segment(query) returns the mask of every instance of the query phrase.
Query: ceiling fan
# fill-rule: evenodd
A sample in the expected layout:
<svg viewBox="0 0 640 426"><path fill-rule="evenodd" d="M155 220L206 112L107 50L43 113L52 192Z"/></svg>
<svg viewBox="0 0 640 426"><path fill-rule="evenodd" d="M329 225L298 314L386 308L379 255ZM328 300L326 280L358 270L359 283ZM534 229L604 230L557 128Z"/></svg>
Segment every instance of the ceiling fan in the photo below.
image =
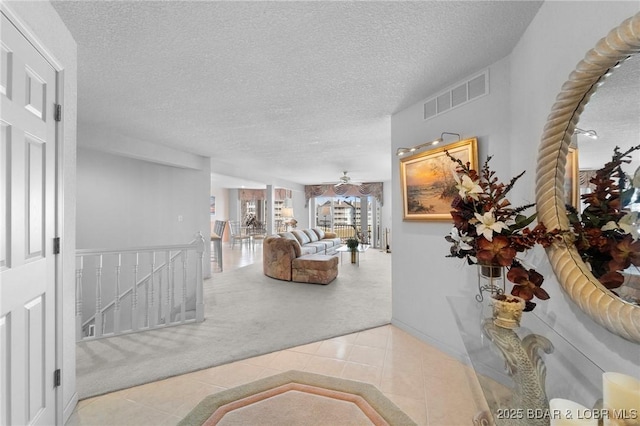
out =
<svg viewBox="0 0 640 426"><path fill-rule="evenodd" d="M333 187L338 187L347 184L359 184L359 182L352 182L350 175L349 177L347 171L343 171L343 175L339 177L339 181L333 185L335 186Z"/></svg>

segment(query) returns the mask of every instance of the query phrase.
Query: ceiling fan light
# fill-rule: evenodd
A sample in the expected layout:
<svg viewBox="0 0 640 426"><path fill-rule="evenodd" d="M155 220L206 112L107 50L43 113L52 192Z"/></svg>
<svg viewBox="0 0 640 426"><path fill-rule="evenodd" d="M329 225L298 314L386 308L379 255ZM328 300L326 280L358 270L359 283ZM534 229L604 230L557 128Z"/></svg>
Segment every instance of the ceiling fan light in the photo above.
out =
<svg viewBox="0 0 640 426"><path fill-rule="evenodd" d="M584 130L579 128L575 128L574 130L574 134L577 134L585 136L595 140L596 139L598 139L598 135L596 131L592 129L590 130Z"/></svg>

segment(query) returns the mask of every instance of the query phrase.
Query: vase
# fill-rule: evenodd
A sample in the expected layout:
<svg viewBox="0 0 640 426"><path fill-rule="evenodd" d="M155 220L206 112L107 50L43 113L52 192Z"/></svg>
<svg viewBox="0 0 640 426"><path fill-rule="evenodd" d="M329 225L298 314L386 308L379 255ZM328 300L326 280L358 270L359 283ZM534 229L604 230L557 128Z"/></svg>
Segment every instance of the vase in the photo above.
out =
<svg viewBox="0 0 640 426"><path fill-rule="evenodd" d="M493 317L493 322L496 326L508 329L514 329L519 327L523 311L525 307L525 302L522 298L508 294L492 295Z"/></svg>
<svg viewBox="0 0 640 426"><path fill-rule="evenodd" d="M352 249L351 252L351 263L354 264L357 262L357 253L355 249Z"/></svg>
<svg viewBox="0 0 640 426"><path fill-rule="evenodd" d="M478 302L482 302L484 298L483 292L488 292L491 296L504 293L505 289L505 267L497 264L491 264L477 263L478 287L478 293L475 297Z"/></svg>

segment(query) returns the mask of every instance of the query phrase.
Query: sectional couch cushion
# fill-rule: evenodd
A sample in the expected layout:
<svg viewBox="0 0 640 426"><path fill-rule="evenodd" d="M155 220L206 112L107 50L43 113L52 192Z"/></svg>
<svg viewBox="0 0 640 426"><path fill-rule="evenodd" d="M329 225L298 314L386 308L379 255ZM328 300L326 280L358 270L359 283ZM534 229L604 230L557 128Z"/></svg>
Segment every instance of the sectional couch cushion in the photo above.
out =
<svg viewBox="0 0 640 426"><path fill-rule="evenodd" d="M318 236L313 230L309 229L305 229L303 232L307 235L311 242L315 242L319 240Z"/></svg>
<svg viewBox="0 0 640 426"><path fill-rule="evenodd" d="M289 232L281 232L279 235L284 238L295 241L299 244L301 256L308 255L306 254L324 253L327 248L327 244L323 242L318 241L312 242L308 235L303 231L296 230ZM334 244L330 243L329 248Z"/></svg>
<svg viewBox="0 0 640 426"><path fill-rule="evenodd" d="M318 239L322 239L325 238L325 233L322 229L318 228L313 228L312 231L317 235Z"/></svg>
<svg viewBox="0 0 640 426"><path fill-rule="evenodd" d="M311 240L308 235L304 231L300 230L294 230L290 232L295 236L295 237L301 245L304 245L311 242Z"/></svg>
<svg viewBox="0 0 640 426"><path fill-rule="evenodd" d="M325 253L328 251L334 251L329 249L334 248L334 242L330 241L315 241L317 242L312 242L307 244L307 246L311 246L316 248L316 252L321 253Z"/></svg>
<svg viewBox="0 0 640 426"><path fill-rule="evenodd" d="M335 249L341 245L341 239L337 237L335 233L329 232L324 232L318 229L320 233L314 230L308 229L303 230L294 230L290 232L282 232L277 235L283 238L294 241L299 245L300 251L299 255L296 248L296 256L312 254L330 254L335 252ZM325 238L319 239L318 235L323 235Z"/></svg>
<svg viewBox="0 0 640 426"><path fill-rule="evenodd" d="M288 232L284 232L279 234L279 236L285 239L294 241L296 243L294 244L293 244L295 252L295 256L298 257L304 254L310 254L308 249L306 253L302 253L302 248L298 240L292 233Z"/></svg>
<svg viewBox="0 0 640 426"><path fill-rule="evenodd" d="M325 254L334 253L335 251L342 243L341 239L333 232L325 232L319 228L315 228L303 231L310 237L312 244L317 244L315 243L323 244L324 247L319 250L324 252Z"/></svg>
<svg viewBox="0 0 640 426"><path fill-rule="evenodd" d="M319 254L315 254L293 259L292 264L292 280L298 282L320 284L328 284L336 278L338 273L338 260L336 256L332 256Z"/></svg>
<svg viewBox="0 0 640 426"><path fill-rule="evenodd" d="M267 276L283 280L307 283L324 284L330 283L338 275L338 260L336 256L324 254L329 244L333 244L332 241L322 241L310 242L301 247L294 233L281 233L283 234L270 236L265 239L263 245L263 272ZM298 247L302 254L298 253Z"/></svg>
<svg viewBox="0 0 640 426"><path fill-rule="evenodd" d="M337 248L341 246L342 242L340 238L339 237L338 238L336 233L332 232L322 232L324 236L324 237L319 240L320 241L327 242L331 244L333 244L329 247L332 252Z"/></svg>

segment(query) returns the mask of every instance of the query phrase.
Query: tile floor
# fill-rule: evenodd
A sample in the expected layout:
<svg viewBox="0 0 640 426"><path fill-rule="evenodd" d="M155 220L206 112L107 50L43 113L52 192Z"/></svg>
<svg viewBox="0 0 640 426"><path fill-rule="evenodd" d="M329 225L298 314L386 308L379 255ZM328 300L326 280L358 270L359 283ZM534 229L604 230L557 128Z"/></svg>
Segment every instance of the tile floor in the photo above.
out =
<svg viewBox="0 0 640 426"><path fill-rule="evenodd" d="M85 425L175 425L207 395L288 370L293 369L371 383L378 387L383 393L420 425L433 425L454 426L472 424L472 418L480 408L481 393L473 372L455 359L417 339L395 326L388 325L377 328L296 347L135 387L80 401L68 422L68 426ZM261 257L260 248L250 251L246 249L231 251L224 247L225 270L250 263L247 259Z"/></svg>

